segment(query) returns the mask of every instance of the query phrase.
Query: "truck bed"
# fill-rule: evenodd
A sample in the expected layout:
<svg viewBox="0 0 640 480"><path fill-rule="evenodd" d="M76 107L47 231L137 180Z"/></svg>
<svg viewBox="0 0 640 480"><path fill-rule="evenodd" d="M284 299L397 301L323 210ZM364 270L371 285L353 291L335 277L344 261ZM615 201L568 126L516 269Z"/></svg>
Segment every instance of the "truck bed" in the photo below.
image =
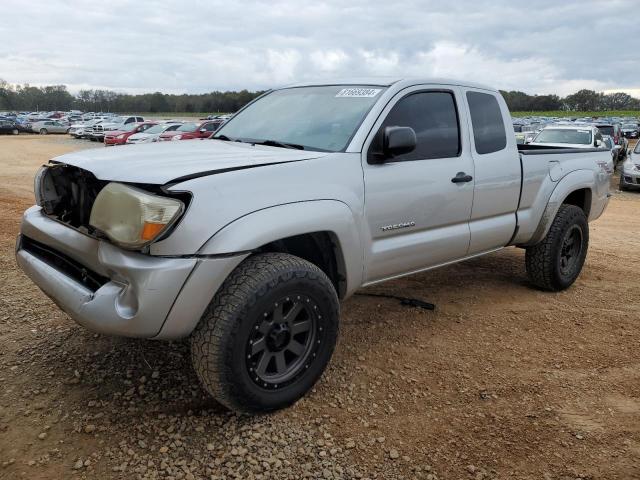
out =
<svg viewBox="0 0 640 480"><path fill-rule="evenodd" d="M590 212L590 221L601 213L608 194L609 176L613 169L613 163L611 154L608 150L600 148L575 148L551 147L525 144L518 145L518 149L522 172L522 184L520 200L518 208L518 230L512 243L517 244L529 241L537 228L554 191L566 176L571 174L589 178L589 182L592 188L594 208Z"/></svg>

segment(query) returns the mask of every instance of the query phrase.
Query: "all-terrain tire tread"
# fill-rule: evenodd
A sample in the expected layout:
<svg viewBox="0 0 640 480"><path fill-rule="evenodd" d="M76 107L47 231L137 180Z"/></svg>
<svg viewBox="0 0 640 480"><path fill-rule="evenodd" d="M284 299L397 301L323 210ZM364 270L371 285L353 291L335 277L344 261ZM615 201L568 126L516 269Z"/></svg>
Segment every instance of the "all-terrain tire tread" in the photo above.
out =
<svg viewBox="0 0 640 480"><path fill-rule="evenodd" d="M235 411L250 413L266 410L245 396L239 395L232 380L231 366L226 362L229 357L227 350L233 345L235 336L239 334L238 319L272 288L282 281L288 280L295 276L322 283L327 288L334 292L334 288L326 274L315 265L301 258L281 253L264 253L249 257L232 272L215 295L205 311L191 338L191 349L192 361L197 374L204 387L218 402ZM333 307L338 318L339 305L336 294Z"/></svg>
<svg viewBox="0 0 640 480"><path fill-rule="evenodd" d="M583 210L577 206L566 204L562 204L559 209L546 236L537 244L526 249L525 261L527 273L531 282L536 286L541 289L549 291L558 291L567 287L562 287L557 281L554 274L554 267L556 250L561 239L562 233L567 225L571 225L577 219L581 217L585 217ZM585 240L584 251L588 248L588 227L584 233Z"/></svg>

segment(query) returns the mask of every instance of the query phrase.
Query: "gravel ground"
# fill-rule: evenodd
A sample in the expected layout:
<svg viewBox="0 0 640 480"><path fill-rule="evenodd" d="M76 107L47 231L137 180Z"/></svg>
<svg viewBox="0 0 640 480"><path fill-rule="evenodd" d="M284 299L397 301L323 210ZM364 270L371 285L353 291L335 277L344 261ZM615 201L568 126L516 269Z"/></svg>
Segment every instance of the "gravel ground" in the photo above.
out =
<svg viewBox="0 0 640 480"><path fill-rule="evenodd" d="M372 288L370 292L408 295L437 303L436 312L404 307L391 300L355 296L343 304L341 337L331 366L312 393L288 410L261 417L236 416L215 403L201 389L190 364L187 342L167 343L106 337L94 334L72 323L14 266L13 247L21 212L32 203L32 176L38 166L52 156L96 145L59 136L0 137L0 404L0 478L229 479L369 478L400 479L640 479L640 362L636 359L640 340L637 290L640 279L635 259L640 233L640 194L615 192L605 216L591 226L591 246L583 274L570 290L552 295L531 289L526 281L523 250L512 249Z"/></svg>

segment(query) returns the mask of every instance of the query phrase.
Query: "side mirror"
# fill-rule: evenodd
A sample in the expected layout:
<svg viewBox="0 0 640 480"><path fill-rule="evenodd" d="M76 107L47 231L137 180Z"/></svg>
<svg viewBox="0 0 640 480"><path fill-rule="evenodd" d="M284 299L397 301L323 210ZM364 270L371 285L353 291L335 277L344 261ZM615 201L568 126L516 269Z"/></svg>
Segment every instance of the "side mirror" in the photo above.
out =
<svg viewBox="0 0 640 480"><path fill-rule="evenodd" d="M596 139L594 144L596 148L600 148L601 147L603 143L602 140Z"/></svg>
<svg viewBox="0 0 640 480"><path fill-rule="evenodd" d="M207 131L206 128L202 128L198 131L201 133L205 133Z"/></svg>
<svg viewBox="0 0 640 480"><path fill-rule="evenodd" d="M386 158L392 158L399 155L409 153L415 149L417 145L417 140L415 132L411 127L389 126L384 129L383 136L383 152Z"/></svg>

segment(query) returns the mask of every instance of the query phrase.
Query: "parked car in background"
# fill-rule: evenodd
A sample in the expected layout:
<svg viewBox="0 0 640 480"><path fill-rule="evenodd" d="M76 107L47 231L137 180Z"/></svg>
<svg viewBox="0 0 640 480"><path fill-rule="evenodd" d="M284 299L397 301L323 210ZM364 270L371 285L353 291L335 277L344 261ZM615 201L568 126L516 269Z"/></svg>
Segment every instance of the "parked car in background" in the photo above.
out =
<svg viewBox="0 0 640 480"><path fill-rule="evenodd" d="M632 152L631 150L623 164L621 173L619 186L620 190L628 190L632 189L636 190L640 190L640 142L637 142Z"/></svg>
<svg viewBox="0 0 640 480"><path fill-rule="evenodd" d="M25 118L19 118L21 119L16 119L16 125L19 131L19 132L26 133L32 133L32 126L30 122Z"/></svg>
<svg viewBox="0 0 640 480"><path fill-rule="evenodd" d="M185 140L210 137L219 127L224 122L221 120L212 120L199 123L195 123L191 122L185 123L175 130L166 131L161 134L158 141L181 140Z"/></svg>
<svg viewBox="0 0 640 480"><path fill-rule="evenodd" d="M135 134L144 132L157 124L154 122L144 122L142 123L138 123L130 124L122 130L111 131L105 132L104 140L105 146L118 145L124 145L129 137Z"/></svg>
<svg viewBox="0 0 640 480"><path fill-rule="evenodd" d="M223 114L221 115L210 115L206 117L206 120L221 120L224 122L231 118L234 115L230 114Z"/></svg>
<svg viewBox="0 0 640 480"><path fill-rule="evenodd" d="M112 119L106 120L97 124L93 127L90 139L93 141L103 141L105 132L110 131L123 130L129 124L144 122L144 118L140 116L130 116L126 117L113 117Z"/></svg>
<svg viewBox="0 0 640 480"><path fill-rule="evenodd" d="M615 144L612 137L608 135L603 135L603 146L611 152L612 158L614 165L617 165L618 161L618 150L614 148Z"/></svg>
<svg viewBox="0 0 640 480"><path fill-rule="evenodd" d="M32 122L31 127L32 131L43 135L51 133L68 133L70 128L69 126L59 122L56 120L46 120L44 121Z"/></svg>
<svg viewBox="0 0 640 480"><path fill-rule="evenodd" d="M637 139L640 135L640 125L637 123L624 123L621 128L624 137L633 139Z"/></svg>
<svg viewBox="0 0 640 480"><path fill-rule="evenodd" d="M163 124L158 124L151 127L145 131L131 135L126 141L127 144L137 144L157 142L161 134L167 131L173 131L178 129L183 123L161 123Z"/></svg>
<svg viewBox="0 0 640 480"><path fill-rule="evenodd" d="M618 123L613 122L609 123L600 122L596 122L595 125L600 130L603 135L610 135L614 140L615 145L617 150L617 156L618 160L626 159L627 152L628 142L625 138L622 132L621 125Z"/></svg>
<svg viewBox="0 0 640 480"><path fill-rule="evenodd" d="M92 131L92 127L99 122L104 120L104 118L97 118L95 119L70 125L69 134L76 138L84 138L89 135Z"/></svg>
<svg viewBox="0 0 640 480"><path fill-rule="evenodd" d="M603 146L603 139L602 134L597 127L586 125L566 125L556 124L558 125L547 126L538 133L530 144L534 145L552 147L579 148L591 148Z"/></svg>
<svg viewBox="0 0 640 480"><path fill-rule="evenodd" d="M18 135L20 132L17 124L13 121L6 119L0 119L0 134L9 134Z"/></svg>

